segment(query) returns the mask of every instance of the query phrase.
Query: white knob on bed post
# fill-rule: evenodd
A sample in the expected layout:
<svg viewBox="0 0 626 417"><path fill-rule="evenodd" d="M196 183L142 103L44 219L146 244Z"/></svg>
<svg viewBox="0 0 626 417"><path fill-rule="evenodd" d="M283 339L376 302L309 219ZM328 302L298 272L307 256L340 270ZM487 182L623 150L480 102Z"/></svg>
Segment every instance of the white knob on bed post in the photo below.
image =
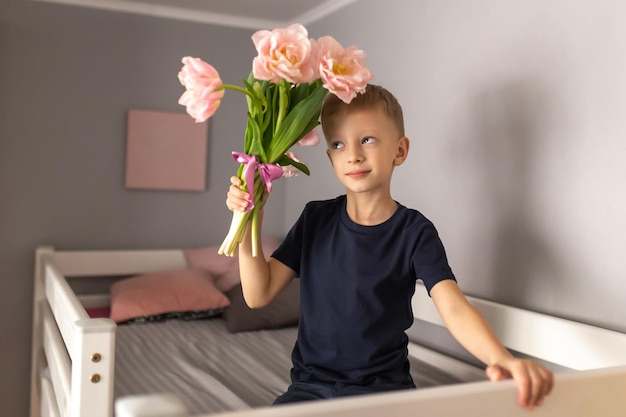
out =
<svg viewBox="0 0 626 417"><path fill-rule="evenodd" d="M115 413L116 417L189 417L186 408L180 399L174 395L170 394L159 394L157 395L131 396L118 399L115 404Z"/></svg>

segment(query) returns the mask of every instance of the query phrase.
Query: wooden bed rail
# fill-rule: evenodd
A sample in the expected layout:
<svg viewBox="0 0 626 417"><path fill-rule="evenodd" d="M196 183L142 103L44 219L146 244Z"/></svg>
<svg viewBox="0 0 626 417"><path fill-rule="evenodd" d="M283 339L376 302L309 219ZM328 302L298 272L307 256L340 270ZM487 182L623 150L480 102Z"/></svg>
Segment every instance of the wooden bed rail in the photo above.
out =
<svg viewBox="0 0 626 417"><path fill-rule="evenodd" d="M160 250L104 250L82 251L60 251L54 253L54 262L61 273L66 277L110 276L123 275L131 275L183 268L187 266L182 249Z"/></svg>
<svg viewBox="0 0 626 417"><path fill-rule="evenodd" d="M214 414L210 417L376 417L384 416L403 417L425 416L432 417L462 416L467 417L615 417L626 415L626 367L600 369L557 374L554 390L541 407L535 409L531 414L516 404L517 390L513 381L468 383L399 392L320 401ZM116 405L116 417L188 417L181 403L167 396L146 396L119 399ZM208 415L193 417L209 417Z"/></svg>
<svg viewBox="0 0 626 417"><path fill-rule="evenodd" d="M74 341L75 331L75 322L90 318L78 300L67 282L49 258L43 258L43 276L47 301L57 323L62 336L71 355L72 351L70 347L75 345Z"/></svg>
<svg viewBox="0 0 626 417"><path fill-rule="evenodd" d="M109 417L113 416L113 390L116 323L108 319L91 319L64 277L58 269L52 248L40 248L37 252L35 282L35 295L33 335L33 356L31 378L31 417L43 415ZM47 377L41 375L44 364L48 364Z"/></svg>
<svg viewBox="0 0 626 417"><path fill-rule="evenodd" d="M113 394L115 323L105 319L90 319L81 303L67 283L65 277L113 276L152 272L185 267L186 263L182 250L115 250L57 251L48 245L36 248L35 259L31 369L31 388L30 417L51 416L71 416L108 417L113 415L111 399ZM42 379L42 373L47 367L50 375Z"/></svg>
<svg viewBox="0 0 626 417"><path fill-rule="evenodd" d="M49 368L51 388L50 394L55 396L56 410L60 415L64 415L67 407L67 402L70 397L71 377L71 361L56 323L50 307L45 303L41 308L42 309L43 329L43 347Z"/></svg>

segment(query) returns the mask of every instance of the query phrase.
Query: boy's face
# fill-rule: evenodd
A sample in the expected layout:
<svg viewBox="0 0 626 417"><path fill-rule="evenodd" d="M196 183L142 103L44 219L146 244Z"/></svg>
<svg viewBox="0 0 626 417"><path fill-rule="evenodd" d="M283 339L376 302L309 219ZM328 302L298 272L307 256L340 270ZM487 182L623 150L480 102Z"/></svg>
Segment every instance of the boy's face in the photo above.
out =
<svg viewBox="0 0 626 417"><path fill-rule="evenodd" d="M407 137L402 137L392 121L382 109L369 109L349 112L338 116L334 121L332 134L326 138L328 147L327 153L338 179L346 188L348 192L362 193L367 192L389 192L392 173L395 166L402 164L408 155L409 143Z"/></svg>

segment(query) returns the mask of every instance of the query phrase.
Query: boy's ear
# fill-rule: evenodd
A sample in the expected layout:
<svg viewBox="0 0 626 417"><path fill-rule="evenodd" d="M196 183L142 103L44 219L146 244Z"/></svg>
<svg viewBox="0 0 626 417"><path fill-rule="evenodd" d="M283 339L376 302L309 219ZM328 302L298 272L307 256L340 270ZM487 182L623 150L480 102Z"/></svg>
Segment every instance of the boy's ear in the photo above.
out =
<svg viewBox="0 0 626 417"><path fill-rule="evenodd" d="M408 156L409 149L410 143L409 139L405 136L399 139L398 144L396 155L393 162L394 166L398 166L405 162L405 161Z"/></svg>
<svg viewBox="0 0 626 417"><path fill-rule="evenodd" d="M330 150L328 149L326 149L326 153L329 160L331 164L331 166L334 166L333 163L330 153Z"/></svg>

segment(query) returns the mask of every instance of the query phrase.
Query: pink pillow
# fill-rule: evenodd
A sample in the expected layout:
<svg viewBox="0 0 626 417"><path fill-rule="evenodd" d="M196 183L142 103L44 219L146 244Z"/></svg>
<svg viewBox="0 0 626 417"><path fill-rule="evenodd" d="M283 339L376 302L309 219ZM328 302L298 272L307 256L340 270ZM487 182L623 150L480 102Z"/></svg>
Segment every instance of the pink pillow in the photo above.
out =
<svg viewBox="0 0 626 417"><path fill-rule="evenodd" d="M223 292L227 292L240 283L240 277L237 256L231 257L218 254L219 245L204 248L188 249L183 250L187 264L190 268L201 269L209 272L215 279L215 284L218 289ZM267 260L278 247L280 242L276 237L270 236L263 236L261 244L264 254Z"/></svg>
<svg viewBox="0 0 626 417"><path fill-rule="evenodd" d="M227 307L230 303L227 297L217 289L210 274L206 271L191 269L184 269L172 271L146 274L124 279L116 282L111 287L111 319L116 322L121 322L140 317L159 315L167 313L195 311L218 310Z"/></svg>
<svg viewBox="0 0 626 417"><path fill-rule="evenodd" d="M110 307L102 307L100 308L87 308L86 311L90 318L109 318L110 316L110 311L111 311Z"/></svg>

